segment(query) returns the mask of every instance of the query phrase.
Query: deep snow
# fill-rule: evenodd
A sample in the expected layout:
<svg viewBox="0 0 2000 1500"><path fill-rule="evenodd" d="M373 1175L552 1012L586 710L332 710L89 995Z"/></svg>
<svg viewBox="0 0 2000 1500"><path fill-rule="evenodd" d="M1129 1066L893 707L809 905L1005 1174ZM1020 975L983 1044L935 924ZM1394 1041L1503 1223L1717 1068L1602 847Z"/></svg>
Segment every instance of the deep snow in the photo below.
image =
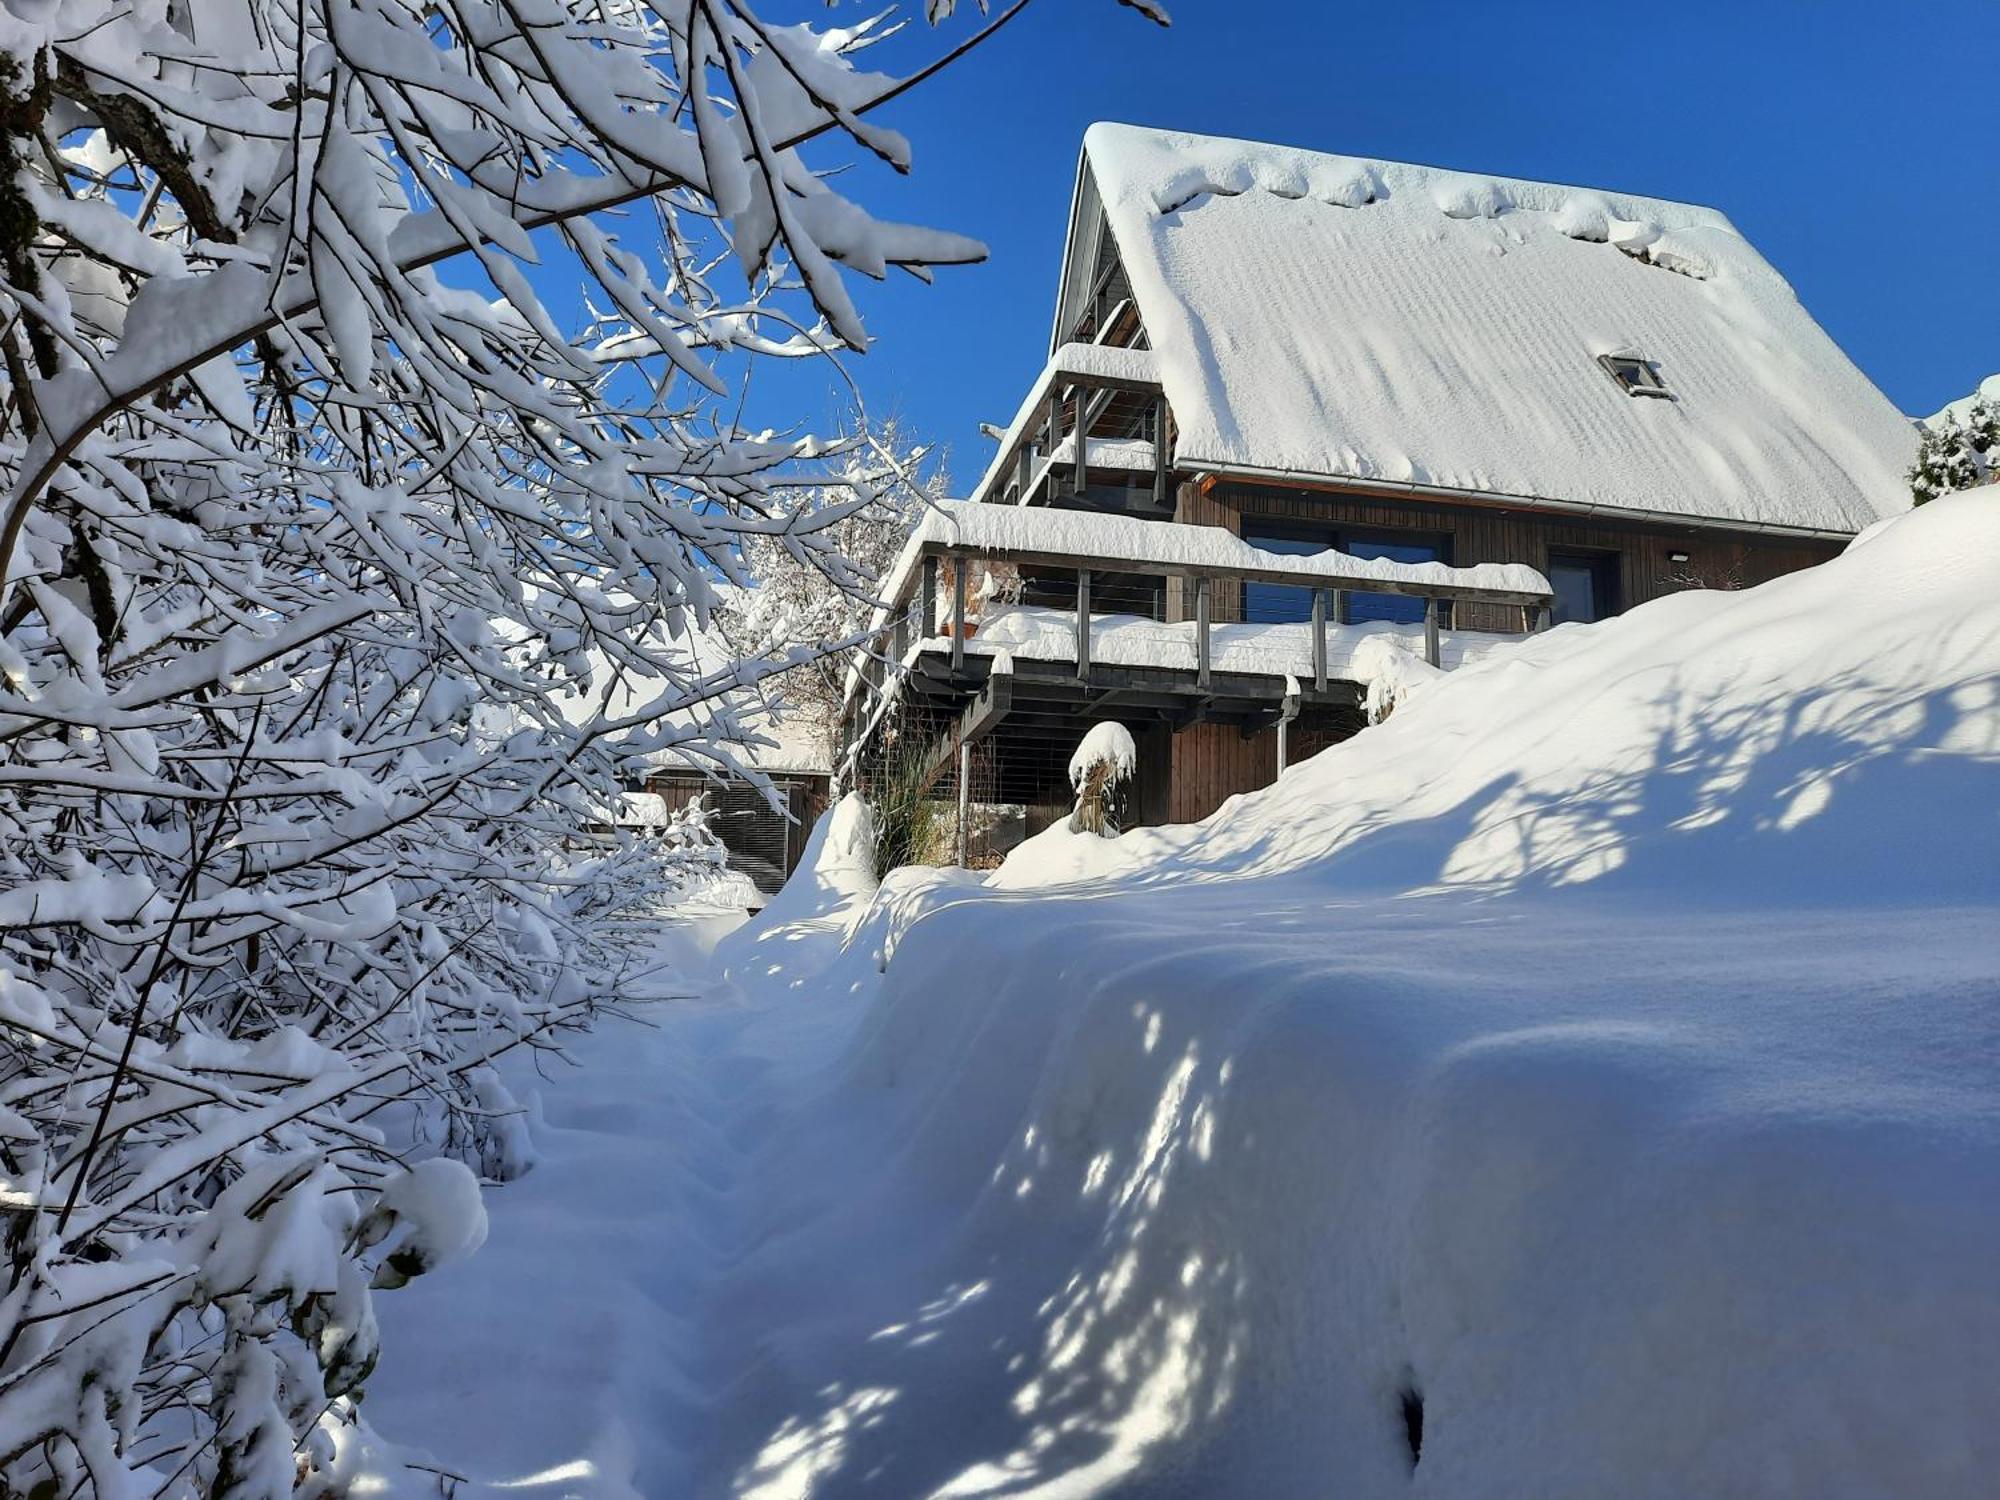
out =
<svg viewBox="0 0 2000 1500"><path fill-rule="evenodd" d="M1031 840L993 877L905 871L872 893L853 807L823 825L810 877L706 955L687 933L663 936L664 971L693 993L589 1039L583 1069L545 1090L537 1171L494 1194L486 1249L382 1301L381 1426L510 1495L783 1496L1981 1496L2000 1466L2000 689L2000 504L1972 493L1885 525L1826 567L1739 594L1679 595L1594 627L1567 627L1407 692L1392 717L1189 830ZM384 1470L390 1490L435 1494L432 1475Z"/></svg>

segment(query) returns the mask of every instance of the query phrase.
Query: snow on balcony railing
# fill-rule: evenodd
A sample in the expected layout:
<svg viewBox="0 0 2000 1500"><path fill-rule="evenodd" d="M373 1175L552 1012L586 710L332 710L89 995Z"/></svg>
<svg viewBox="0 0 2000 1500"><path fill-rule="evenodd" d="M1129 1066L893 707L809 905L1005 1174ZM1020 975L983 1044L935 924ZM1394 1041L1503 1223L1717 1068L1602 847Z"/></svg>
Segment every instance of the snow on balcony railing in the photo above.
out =
<svg viewBox="0 0 2000 1500"><path fill-rule="evenodd" d="M1331 550L1313 554L1276 553L1259 548L1221 527L1186 525L1108 513L946 502L928 512L905 548L888 583L888 599L906 598L926 555L946 551L1111 571L1150 571L1236 580L1533 606L1545 605L1552 593L1547 578L1529 565L1488 563L1461 568L1437 562L1413 563L1357 557Z"/></svg>
<svg viewBox="0 0 2000 1500"><path fill-rule="evenodd" d="M1071 343L1060 346L1040 373L999 443L985 473L970 494L976 500L990 498L996 484L1004 484L1007 472L1029 434L1043 422L1051 393L1077 381L1102 386L1156 392L1159 388L1156 363L1151 351L1112 346Z"/></svg>

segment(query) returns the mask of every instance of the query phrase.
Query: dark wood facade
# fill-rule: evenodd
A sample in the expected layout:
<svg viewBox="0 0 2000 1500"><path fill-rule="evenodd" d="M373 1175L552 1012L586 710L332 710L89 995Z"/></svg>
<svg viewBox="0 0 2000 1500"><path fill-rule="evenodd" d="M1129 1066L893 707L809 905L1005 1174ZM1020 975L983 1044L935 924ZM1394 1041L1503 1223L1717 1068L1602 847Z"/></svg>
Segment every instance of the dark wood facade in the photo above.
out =
<svg viewBox="0 0 2000 1500"><path fill-rule="evenodd" d="M1830 559L1844 544L1833 541L1787 538L1688 523L1678 526L1609 517L1581 517L1480 503L1461 504L1358 490L1289 488L1222 480L1184 482L1178 487L1175 519L1183 524L1218 525L1242 535L1247 520L1444 539L1449 564L1524 563L1547 572L1551 553L1599 557L1616 573L1618 611L1688 588L1743 589ZM1465 629L1515 629L1518 624L1469 607L1456 623ZM1217 620L1241 619L1241 592L1217 592L1213 606Z"/></svg>
<svg viewBox="0 0 2000 1500"><path fill-rule="evenodd" d="M1460 567L1483 563L1524 563L1546 572L1551 554L1600 558L1615 578L1618 611L1688 588L1745 588L1826 560L1840 551L1840 542L1778 538L1692 524L1673 526L1605 518L1584 518L1476 503L1460 504L1347 489L1311 489L1212 479L1182 482L1176 489L1176 522L1224 527L1239 535L1259 521L1300 528L1443 539L1445 561ZM1163 809L1149 799L1143 821L1188 822L1206 817L1231 796L1270 785L1276 774L1276 732L1267 729L1247 738L1229 726L1195 723L1172 737L1170 754L1153 762L1169 778ZM1360 721L1350 718L1338 723L1295 726L1289 749L1294 763L1353 733ZM1460 608L1457 627L1471 629L1519 629L1514 613L1471 604ZM1211 600L1215 620L1242 619L1241 588L1221 586ZM1169 583L1168 618L1187 619L1193 607L1177 585Z"/></svg>

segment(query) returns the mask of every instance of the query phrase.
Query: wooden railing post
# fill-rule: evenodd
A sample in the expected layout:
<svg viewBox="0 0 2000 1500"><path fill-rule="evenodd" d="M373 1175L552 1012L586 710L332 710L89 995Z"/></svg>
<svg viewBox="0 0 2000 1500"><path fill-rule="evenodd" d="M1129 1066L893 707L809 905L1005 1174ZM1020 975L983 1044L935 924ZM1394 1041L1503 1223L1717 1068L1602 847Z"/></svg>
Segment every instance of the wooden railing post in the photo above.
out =
<svg viewBox="0 0 2000 1500"><path fill-rule="evenodd" d="M952 669L955 674L963 669L965 654L968 556L960 555L954 559L953 604L953 622L951 656Z"/></svg>
<svg viewBox="0 0 2000 1500"><path fill-rule="evenodd" d="M935 554L924 558L921 597L921 616L919 634L919 639L927 639L935 632L937 624L937 593L939 561Z"/></svg>
<svg viewBox="0 0 2000 1500"><path fill-rule="evenodd" d="M1438 600L1434 596L1426 599L1424 626L1425 630L1425 659L1434 669L1440 666L1440 649L1438 615Z"/></svg>
<svg viewBox="0 0 2000 1500"><path fill-rule="evenodd" d="M1315 588L1312 595L1312 665L1315 690L1324 691L1328 684L1328 664L1327 631L1329 598L1331 591L1321 588Z"/></svg>
<svg viewBox="0 0 2000 1500"><path fill-rule="evenodd" d="M1086 493L1088 481L1087 438L1087 392L1081 384L1074 387L1074 407L1076 458L1074 473L1074 494L1080 497Z"/></svg>
<svg viewBox="0 0 2000 1500"><path fill-rule="evenodd" d="M1077 578L1076 635L1076 670L1079 681L1087 681L1090 674L1091 660L1091 572L1087 569L1080 569Z"/></svg>
<svg viewBox="0 0 2000 1500"><path fill-rule="evenodd" d="M1210 685L1211 657L1210 635L1211 619L1211 579L1205 575L1197 579L1196 596L1196 630L1197 686L1205 690Z"/></svg>
<svg viewBox="0 0 2000 1500"><path fill-rule="evenodd" d="M1168 476L1167 455L1167 409L1164 394L1156 395L1153 403L1152 426L1154 453L1154 503L1163 508L1167 503Z"/></svg>

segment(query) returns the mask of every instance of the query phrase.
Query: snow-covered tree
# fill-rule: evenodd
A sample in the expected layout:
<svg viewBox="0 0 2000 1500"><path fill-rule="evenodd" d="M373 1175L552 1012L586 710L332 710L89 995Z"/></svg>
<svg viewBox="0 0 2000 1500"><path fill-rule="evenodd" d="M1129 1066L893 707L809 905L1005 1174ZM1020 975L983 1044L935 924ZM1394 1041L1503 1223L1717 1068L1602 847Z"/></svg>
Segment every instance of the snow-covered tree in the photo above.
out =
<svg viewBox="0 0 2000 1500"><path fill-rule="evenodd" d="M1961 411L1952 406L1920 425L1918 455L1909 475L1914 504L1921 505L1944 494L1969 489L2000 480L2000 407L1982 391L1971 398Z"/></svg>
<svg viewBox="0 0 2000 1500"><path fill-rule="evenodd" d="M799 495L797 512L810 530L805 544L793 533L777 532L746 538L744 567L753 585L725 598L717 614L722 634L736 654L747 660L806 660L768 680L763 690L781 712L806 727L830 764L837 751L838 721L851 658L845 653L827 654L824 644L859 637L878 603L878 590L926 506L946 497L945 480L925 447L911 443L893 420L874 432L865 426L830 483Z"/></svg>
<svg viewBox="0 0 2000 1500"><path fill-rule="evenodd" d="M726 695L757 684L772 662L701 663L681 647L766 535L844 574L818 493L867 457L855 443L745 429L735 388L754 362L865 347L847 279L977 260L967 238L877 220L801 154L843 142L905 167L909 147L870 113L934 71L890 79L854 64L891 26L777 24L740 0L141 0L47 0L0 14L0 1158L8 1283L0 1300L0 1491L10 1495L268 1497L341 1493L358 1447L354 1397L376 1358L370 1295L476 1247L483 1225L469 1164L518 1169L516 1109L490 1064L510 1048L551 1046L617 991L623 912L671 887L685 863L665 840L576 844L631 762L674 746L700 757L731 732Z"/></svg>

